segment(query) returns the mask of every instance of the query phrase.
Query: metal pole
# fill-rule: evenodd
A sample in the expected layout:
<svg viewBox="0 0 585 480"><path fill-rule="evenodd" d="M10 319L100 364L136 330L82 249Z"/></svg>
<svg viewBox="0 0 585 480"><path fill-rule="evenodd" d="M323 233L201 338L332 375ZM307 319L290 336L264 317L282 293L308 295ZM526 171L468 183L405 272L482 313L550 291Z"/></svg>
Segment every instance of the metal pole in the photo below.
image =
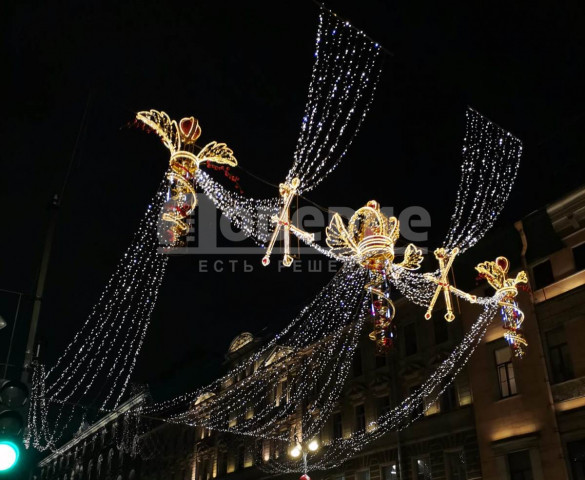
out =
<svg viewBox="0 0 585 480"><path fill-rule="evenodd" d="M46 279L53 240L60 202L58 195L55 195L52 202L49 223L38 277L33 306L33 310L26 349L22 375L21 379L24 383L28 383L31 365L34 357L34 350L38 323L43 293Z"/></svg>
<svg viewBox="0 0 585 480"><path fill-rule="evenodd" d="M59 208L71 175L76 155L81 138L85 130L87 116L92 96L90 91L85 107L80 126L73 150L70 158L65 176L60 193L54 195L51 206L51 211L38 278L28 339L26 349L22 375L21 379L24 383L28 382L32 362L35 355L34 349L35 349L36 334L47 272Z"/></svg>
<svg viewBox="0 0 585 480"><path fill-rule="evenodd" d="M396 353L396 347L391 357L392 361L392 382L393 402L396 406L398 399L398 382L396 361L397 351ZM398 471L400 480L405 480L406 478L403 466L403 462L401 445L400 430L396 430L397 453L397 457Z"/></svg>
<svg viewBox="0 0 585 480"><path fill-rule="evenodd" d="M18 317L22 296L21 292L10 292L18 295L18 300L12 328L11 334L5 366L4 371L3 378L7 379L7 371L10 360L11 351L13 342L14 335L16 328Z"/></svg>

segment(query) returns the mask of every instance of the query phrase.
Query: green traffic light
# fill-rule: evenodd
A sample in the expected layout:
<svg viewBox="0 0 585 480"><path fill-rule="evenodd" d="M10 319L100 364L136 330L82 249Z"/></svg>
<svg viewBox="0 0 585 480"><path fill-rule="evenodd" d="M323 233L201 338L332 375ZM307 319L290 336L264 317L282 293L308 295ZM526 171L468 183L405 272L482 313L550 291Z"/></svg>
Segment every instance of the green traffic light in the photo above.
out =
<svg viewBox="0 0 585 480"><path fill-rule="evenodd" d="M17 463L19 458L20 452L18 446L12 442L5 440L0 440L0 472L3 472L9 470L14 467Z"/></svg>

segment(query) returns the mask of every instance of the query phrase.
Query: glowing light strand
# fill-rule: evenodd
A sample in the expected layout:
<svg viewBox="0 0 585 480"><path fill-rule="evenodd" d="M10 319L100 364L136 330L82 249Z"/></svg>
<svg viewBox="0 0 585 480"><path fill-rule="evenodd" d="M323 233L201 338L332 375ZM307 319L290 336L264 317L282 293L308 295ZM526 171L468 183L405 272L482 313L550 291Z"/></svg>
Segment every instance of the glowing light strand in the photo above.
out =
<svg viewBox="0 0 585 480"><path fill-rule="evenodd" d="M462 172L453 215L444 247L448 250L458 248L461 253L476 244L494 224L508 198L517 175L522 151L522 145L520 140L484 117L472 108L468 108L466 114L466 133L464 138Z"/></svg>
<svg viewBox="0 0 585 480"><path fill-rule="evenodd" d="M319 20L314 63L307 101L295 152L293 165L287 176L287 183L297 176L300 180L299 193L310 191L335 169L344 156L365 119L374 97L381 70L380 45L374 43L361 32L328 11L321 10Z"/></svg>

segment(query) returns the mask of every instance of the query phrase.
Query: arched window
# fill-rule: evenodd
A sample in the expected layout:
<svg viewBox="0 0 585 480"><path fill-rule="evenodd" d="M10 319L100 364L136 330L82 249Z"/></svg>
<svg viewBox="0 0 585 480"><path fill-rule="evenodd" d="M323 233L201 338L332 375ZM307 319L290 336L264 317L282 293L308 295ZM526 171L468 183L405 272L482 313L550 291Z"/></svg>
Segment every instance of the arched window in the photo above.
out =
<svg viewBox="0 0 585 480"><path fill-rule="evenodd" d="M99 480L102 476L102 472L103 468L102 469L103 460L103 456L101 453L98 458L97 465L97 474L96 476Z"/></svg>
<svg viewBox="0 0 585 480"><path fill-rule="evenodd" d="M111 472L113 467L113 464L114 450L111 448L108 453L108 461L107 459L108 465L107 463L108 472Z"/></svg>
<svg viewBox="0 0 585 480"><path fill-rule="evenodd" d="M136 477L135 471L136 470L132 469L129 474L129 475L128 479L131 480L135 480L135 475Z"/></svg>

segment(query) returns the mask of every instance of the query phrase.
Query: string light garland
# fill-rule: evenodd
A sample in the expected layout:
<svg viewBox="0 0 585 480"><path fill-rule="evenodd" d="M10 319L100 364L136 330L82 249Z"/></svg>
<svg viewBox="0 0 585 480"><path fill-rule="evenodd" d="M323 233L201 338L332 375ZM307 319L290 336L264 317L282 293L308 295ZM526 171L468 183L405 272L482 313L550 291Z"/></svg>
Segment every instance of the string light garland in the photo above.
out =
<svg viewBox="0 0 585 480"><path fill-rule="evenodd" d="M329 174L336 168L344 156L365 119L373 100L381 70L380 45L371 41L365 34L330 12L321 8L315 51L315 57L307 101L295 152L293 165L287 176L287 184L294 178L299 178L299 193L311 191Z"/></svg>
<svg viewBox="0 0 585 480"><path fill-rule="evenodd" d="M444 246L434 251L440 267L435 273L416 274L423 258L420 249L407 245L402 263L394 263L399 220L381 214L378 202L372 201L355 212L347 226L336 213L327 229L327 248L316 243L314 235L291 224L289 209L293 198L316 187L341 161L370 109L380 75L380 46L349 24L322 9L320 15L312 77L292 167L280 188L280 198L260 200L245 197L229 168L238 165L232 151L224 144L212 142L195 154L201 129L197 120L189 116L177 122L163 112L152 110L137 113L137 121L156 132L170 152L170 168L132 243L92 313L54 367L46 373L42 365L35 366L28 442L39 449L54 449L82 404L96 398L101 412L115 408L122 400L146 333L168 257L156 253L160 240L167 248L181 245L189 228L186 220L197 206L196 187L200 189L233 224L261 245L269 243L262 263L267 264L279 234L284 233L284 265L291 265L290 233L322 253L343 263L342 269L302 311L281 332L210 385L167 401L143 403L129 413L135 420L151 414L172 423L196 426L238 437L268 440L299 454L297 460L286 457L268 459L259 467L273 473L302 472L332 468L391 430L406 428L437 400L467 362L497 311L501 312L508 341L519 357L527 343L519 331L524 317L516 304L517 284L526 281L522 271L515 279L507 279L508 263L503 257L478 265L477 269L496 290L494 297L476 297L449 285L448 274L456 255L472 247L491 228L508 197L516 176L522 149L520 141L473 110L468 108L461 180L450 227ZM462 341L416 391L391 410L352 435L312 449L315 440L339 402L362 333L370 316L375 324L370 335L381 354L386 352L394 340L394 306L389 293L392 284L411 301L427 308L428 319L442 291L447 307L446 321L453 321L451 294L484 308ZM140 423L129 420L121 441L127 451L136 452L144 431ZM237 193L229 190L200 168L202 164L220 170L234 183Z"/></svg>
<svg viewBox="0 0 585 480"><path fill-rule="evenodd" d="M29 443L39 450L54 449L81 408L72 407L72 405L96 405L96 409L105 411L116 408L123 397L144 339L157 298L159 288L165 273L168 257L157 252L159 245L157 229L165 201L168 184L166 177L147 209L132 242L120 261L96 304L61 356L50 369L46 370L42 365L37 365L33 374L31 404L29 411Z"/></svg>
<svg viewBox="0 0 585 480"><path fill-rule="evenodd" d="M450 226L444 245L447 252L457 248L461 254L477 243L493 226L508 198L517 176L522 150L521 141L468 106L466 113L466 131L462 153L463 161L461 168L462 173Z"/></svg>
<svg viewBox="0 0 585 480"><path fill-rule="evenodd" d="M291 432L280 433L282 425L296 409L310 398L311 404L303 414L303 431L317 433L327 419L341 393L367 314L364 286L367 280L367 272L357 266L348 266L343 268L310 304L290 324L263 347L225 375L206 387L170 400L143 407L139 413L166 417L171 422L202 426L215 430L265 438L288 439Z"/></svg>

